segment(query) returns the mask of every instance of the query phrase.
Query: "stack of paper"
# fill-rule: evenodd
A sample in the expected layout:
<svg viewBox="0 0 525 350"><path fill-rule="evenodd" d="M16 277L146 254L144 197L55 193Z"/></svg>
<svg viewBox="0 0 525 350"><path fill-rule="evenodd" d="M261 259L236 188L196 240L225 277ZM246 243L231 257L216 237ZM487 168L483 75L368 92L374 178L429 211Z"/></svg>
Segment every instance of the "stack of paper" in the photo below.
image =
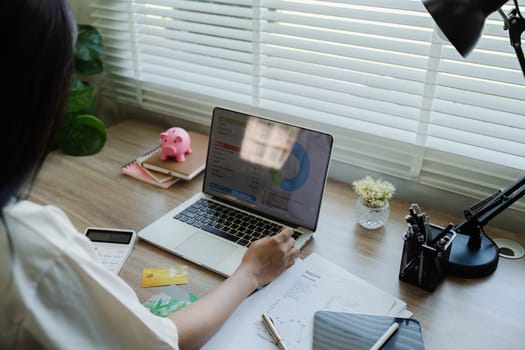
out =
<svg viewBox="0 0 525 350"><path fill-rule="evenodd" d="M343 269L317 254L313 253L304 260L297 260L295 264L270 284L246 299L235 311L214 337L202 349L231 349L233 344L240 349L246 348L275 350L276 346L261 322L261 313L267 313L272 319L289 349L294 350L312 349L314 311L322 310L408 317L413 314L407 310L405 302L383 291Z"/></svg>

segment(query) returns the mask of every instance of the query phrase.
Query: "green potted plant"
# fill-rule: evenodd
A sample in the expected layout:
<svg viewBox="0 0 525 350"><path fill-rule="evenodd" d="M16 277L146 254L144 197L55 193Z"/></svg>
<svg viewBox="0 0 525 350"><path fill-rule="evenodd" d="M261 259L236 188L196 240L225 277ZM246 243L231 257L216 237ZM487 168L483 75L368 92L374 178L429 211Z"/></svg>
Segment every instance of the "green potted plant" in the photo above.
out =
<svg viewBox="0 0 525 350"><path fill-rule="evenodd" d="M359 224L365 228L374 229L382 227L388 218L389 214L389 201L393 196L396 190L394 185L387 181L380 179L374 179L369 176L365 177L352 183L353 188L358 197L356 205L356 217Z"/></svg>
<svg viewBox="0 0 525 350"><path fill-rule="evenodd" d="M90 155L99 152L104 146L107 135L106 128L103 122L92 114L95 108L95 89L85 78L103 72L103 64L100 57L103 52L103 46L102 39L98 31L91 25L79 25L74 54L74 74L70 94L62 124L57 133L55 139L57 144L65 154L74 155Z"/></svg>

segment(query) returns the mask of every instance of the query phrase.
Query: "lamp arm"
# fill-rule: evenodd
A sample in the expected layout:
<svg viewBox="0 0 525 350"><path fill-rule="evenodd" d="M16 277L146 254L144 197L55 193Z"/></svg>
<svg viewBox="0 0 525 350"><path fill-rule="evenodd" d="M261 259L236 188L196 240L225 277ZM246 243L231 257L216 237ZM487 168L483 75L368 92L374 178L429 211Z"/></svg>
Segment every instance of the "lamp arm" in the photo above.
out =
<svg viewBox="0 0 525 350"><path fill-rule="evenodd" d="M521 45L521 36L525 29L525 20L520 13L519 8L516 1L516 7L509 13L509 17L505 15L501 8L497 10L504 19L504 30L509 30L510 43L514 50L518 59L523 74L525 77L525 59Z"/></svg>
<svg viewBox="0 0 525 350"><path fill-rule="evenodd" d="M525 76L525 59L521 46L514 46L514 49L516 53L516 55L520 64L523 75Z"/></svg>
<svg viewBox="0 0 525 350"><path fill-rule="evenodd" d="M471 207L469 210L465 210L465 220L461 223L455 226L456 231L465 233L475 237L481 234L482 227L487 224L490 220L496 216L519 199L525 194L525 176L524 176L502 190L498 191L492 195Z"/></svg>

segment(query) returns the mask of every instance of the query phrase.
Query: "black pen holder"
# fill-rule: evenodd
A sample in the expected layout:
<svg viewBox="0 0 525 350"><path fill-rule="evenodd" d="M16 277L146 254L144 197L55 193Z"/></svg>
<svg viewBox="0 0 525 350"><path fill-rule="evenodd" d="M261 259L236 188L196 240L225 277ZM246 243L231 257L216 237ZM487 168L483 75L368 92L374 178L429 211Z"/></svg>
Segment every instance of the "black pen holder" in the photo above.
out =
<svg viewBox="0 0 525 350"><path fill-rule="evenodd" d="M404 242L399 275L399 279L417 286L428 291L434 291L444 276L445 268L449 258L452 245L456 234L453 230L430 224L431 234L431 240L427 243L420 242L414 237L403 236Z"/></svg>

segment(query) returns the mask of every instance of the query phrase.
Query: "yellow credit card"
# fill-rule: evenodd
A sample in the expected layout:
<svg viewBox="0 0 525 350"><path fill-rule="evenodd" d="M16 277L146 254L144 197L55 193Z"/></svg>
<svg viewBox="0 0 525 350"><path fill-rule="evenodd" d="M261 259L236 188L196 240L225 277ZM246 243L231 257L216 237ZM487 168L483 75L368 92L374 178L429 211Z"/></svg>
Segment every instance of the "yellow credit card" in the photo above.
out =
<svg viewBox="0 0 525 350"><path fill-rule="evenodd" d="M148 268L143 270L142 281L142 287L146 287L163 286L177 284L188 284L188 271L187 266L183 265L178 266L168 267Z"/></svg>

